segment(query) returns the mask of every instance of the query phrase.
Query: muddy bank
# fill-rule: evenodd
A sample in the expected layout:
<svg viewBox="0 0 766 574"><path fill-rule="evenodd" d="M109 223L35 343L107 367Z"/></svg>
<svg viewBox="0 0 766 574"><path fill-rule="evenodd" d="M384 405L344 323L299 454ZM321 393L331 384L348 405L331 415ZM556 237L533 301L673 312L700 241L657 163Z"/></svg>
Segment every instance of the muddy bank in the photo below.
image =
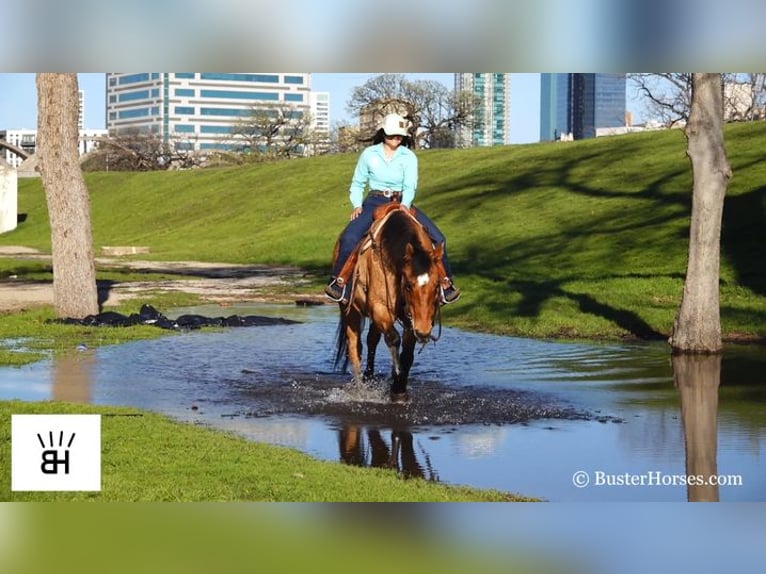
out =
<svg viewBox="0 0 766 574"><path fill-rule="evenodd" d="M246 265L189 261L178 262L130 260L117 257L96 257L97 269L129 269L137 273L176 275L181 278L123 282L99 281L98 286L102 306L115 306L128 301L139 300L149 292L174 291L197 295L204 301L225 305L244 302L291 302L301 299L313 304L323 304L327 302L320 294L308 297L289 293L289 288L304 285L308 282L305 272L298 268L287 266ZM12 312L40 306L53 304L53 289L51 281L29 281L10 276L0 278L0 312ZM0 257L50 261L50 256L31 248L18 246L0 246ZM275 289L273 293L267 292L271 288Z"/></svg>

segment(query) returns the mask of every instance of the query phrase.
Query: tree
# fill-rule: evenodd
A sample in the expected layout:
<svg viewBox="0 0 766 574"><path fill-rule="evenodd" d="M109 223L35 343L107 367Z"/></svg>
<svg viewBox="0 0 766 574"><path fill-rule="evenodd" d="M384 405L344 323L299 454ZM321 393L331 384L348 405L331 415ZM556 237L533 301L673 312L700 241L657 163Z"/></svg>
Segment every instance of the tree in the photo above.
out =
<svg viewBox="0 0 766 574"><path fill-rule="evenodd" d="M646 102L647 111L666 125L670 126L680 121L685 122L688 118L691 105L691 91L692 74L674 73L636 73L627 75Z"/></svg>
<svg viewBox="0 0 766 574"><path fill-rule="evenodd" d="M194 150L194 141L184 140L177 137L167 142L158 134L145 133L135 129L130 129L106 138L99 138L97 147L82 163L82 170L87 171L150 171L199 167L205 163L205 156Z"/></svg>
<svg viewBox="0 0 766 574"><path fill-rule="evenodd" d="M694 353L716 353L721 351L720 303L719 294L720 240L724 199L731 173L725 149L723 135L723 112L722 79L720 74L696 73L692 76L691 110L685 132L687 140L687 154L691 162L693 180L691 220L687 269L682 299L674 324L670 341L673 352Z"/></svg>
<svg viewBox="0 0 766 574"><path fill-rule="evenodd" d="M410 117L411 121L417 116L417 109L412 92L412 82L409 82L403 74L383 74L372 78L360 86L355 87L347 104L347 111L357 116L364 117L375 126L389 113L397 113L401 115Z"/></svg>
<svg viewBox="0 0 766 574"><path fill-rule="evenodd" d="M73 73L39 73L36 78L38 101L38 125L37 154L50 219L54 301L55 311L59 317L82 318L99 312L91 229L89 196L79 164L78 133L79 100L77 75Z"/></svg>
<svg viewBox="0 0 766 574"><path fill-rule="evenodd" d="M351 125L346 122L336 122L330 132L329 151L332 153L338 153L361 152L365 145L361 136L359 126Z"/></svg>
<svg viewBox="0 0 766 574"><path fill-rule="evenodd" d="M265 106L261 105L252 108L249 116L236 124L232 130L232 143L237 150L250 153L259 159L279 159L303 156L309 147L317 141L311 129L311 114L287 104L274 104Z"/></svg>
<svg viewBox="0 0 766 574"><path fill-rule="evenodd" d="M451 148L458 147L461 143L456 138L461 127L470 131L473 119L473 111L475 107L475 98L470 92L458 92L450 91L439 82L429 81L416 82L411 92L416 105L420 131L419 136L422 142L422 147L433 148Z"/></svg>
<svg viewBox="0 0 766 574"><path fill-rule="evenodd" d="M398 113L411 121L412 125L410 130L414 137L415 147L431 148L438 147L453 147L457 144L455 138L458 128L469 127L474 101L472 94L451 92L439 82L429 81L409 81L403 74L384 74L372 78L361 86L354 88L346 109L351 113L359 116L362 124L363 137L371 137L384 116L389 113Z"/></svg>
<svg viewBox="0 0 766 574"><path fill-rule="evenodd" d="M684 73L636 73L627 75L645 101L648 112L668 126L688 121L691 108L692 86L692 74ZM763 119L766 106L766 73L729 73L722 75L723 114L726 121L747 121Z"/></svg>

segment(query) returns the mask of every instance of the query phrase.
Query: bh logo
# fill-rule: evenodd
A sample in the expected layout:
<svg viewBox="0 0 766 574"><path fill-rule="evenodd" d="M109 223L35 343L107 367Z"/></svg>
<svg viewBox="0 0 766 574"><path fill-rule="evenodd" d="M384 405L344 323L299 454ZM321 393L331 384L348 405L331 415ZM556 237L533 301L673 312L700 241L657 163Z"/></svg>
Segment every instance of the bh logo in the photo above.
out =
<svg viewBox="0 0 766 574"><path fill-rule="evenodd" d="M63 465L65 474L69 474L69 457L70 453L69 449L74 441L75 433L72 433L63 452L63 457L59 459L59 450L54 449L54 434L51 430L49 433L50 446L50 450L43 450L42 455L42 460L41 469L44 474L59 474L58 466ZM64 445L64 432L60 430L58 441L58 446L60 450ZM46 449L46 445L40 433L36 434L43 449Z"/></svg>
<svg viewBox="0 0 766 574"><path fill-rule="evenodd" d="M12 461L12 491L99 491L101 479L100 472L100 415L11 415Z"/></svg>

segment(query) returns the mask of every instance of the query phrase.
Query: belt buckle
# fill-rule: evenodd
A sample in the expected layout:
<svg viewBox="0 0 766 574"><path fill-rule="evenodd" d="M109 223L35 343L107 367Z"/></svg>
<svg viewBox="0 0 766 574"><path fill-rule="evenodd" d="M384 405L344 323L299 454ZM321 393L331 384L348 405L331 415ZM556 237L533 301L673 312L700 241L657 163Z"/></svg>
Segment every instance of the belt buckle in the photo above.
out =
<svg viewBox="0 0 766 574"><path fill-rule="evenodd" d="M383 190L383 196L387 198L391 198L395 192L394 192L390 189L387 189Z"/></svg>

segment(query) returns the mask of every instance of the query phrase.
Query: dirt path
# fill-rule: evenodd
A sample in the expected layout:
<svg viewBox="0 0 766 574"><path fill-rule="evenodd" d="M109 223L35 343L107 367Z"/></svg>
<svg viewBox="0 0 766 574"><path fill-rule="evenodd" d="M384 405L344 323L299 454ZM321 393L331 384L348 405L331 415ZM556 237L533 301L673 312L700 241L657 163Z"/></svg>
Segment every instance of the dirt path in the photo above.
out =
<svg viewBox="0 0 766 574"><path fill-rule="evenodd" d="M199 262L166 262L131 260L120 258L96 257L97 269L127 268L140 273L172 274L190 277L180 279L115 283L104 287L104 306L112 306L131 299L140 299L143 294L150 291L177 291L199 295L206 301L227 304L238 302L261 302L268 301L291 302L298 300L310 304L322 304L327 301L319 294L310 297L290 293L290 286L297 287L307 282L303 272L298 268ZM36 306L53 304L53 290L51 282L24 281L13 276L0 278L0 312L16 311ZM0 257L50 261L50 256L27 247L0 246ZM274 292L269 292L270 287L276 288Z"/></svg>

